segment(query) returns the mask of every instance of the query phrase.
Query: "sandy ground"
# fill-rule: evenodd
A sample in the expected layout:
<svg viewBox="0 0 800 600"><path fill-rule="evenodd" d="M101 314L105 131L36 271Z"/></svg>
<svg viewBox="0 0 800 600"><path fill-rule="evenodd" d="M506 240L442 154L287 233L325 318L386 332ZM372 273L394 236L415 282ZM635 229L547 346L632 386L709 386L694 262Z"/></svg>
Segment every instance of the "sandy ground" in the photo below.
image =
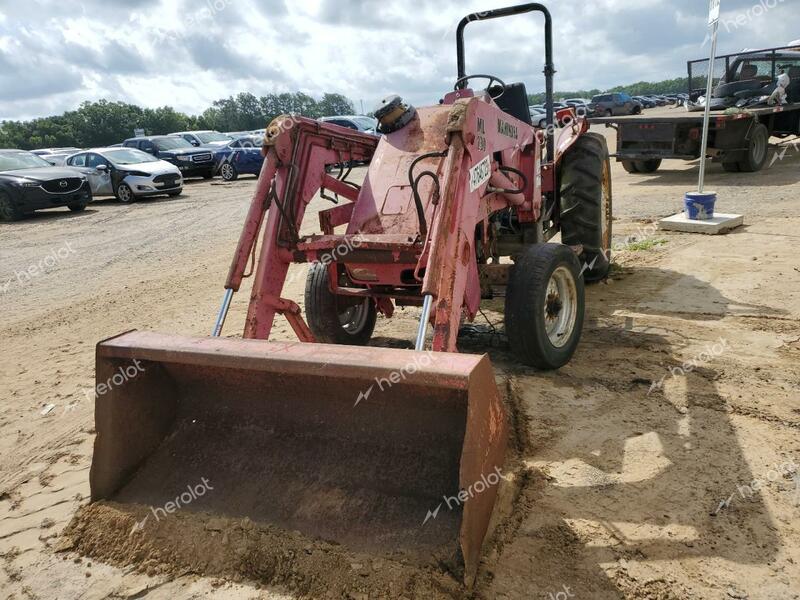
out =
<svg viewBox="0 0 800 600"><path fill-rule="evenodd" d="M726 174L718 164L710 167L709 184L720 193L721 211L746 213L746 226L722 238L656 232L652 221L677 211L683 192L695 186L697 165L670 161L656 175L633 176L614 166L616 266L610 281L587 289L588 316L582 343L572 363L557 373L540 373L515 364L502 342L485 335L463 341L464 350L490 352L499 385L527 420L519 458L526 472L521 497L482 565L476 596L484 598L800 599L800 324L800 267L795 244L800 243L800 159L792 152L759 174ZM101 200L84 213L50 212L16 224L0 223L0 295L2 302L0 373L0 599L199 598L293 598L289 589L267 589L249 579L205 578L193 572L163 574L113 566L77 555L59 535L79 508L86 505L93 436L93 351L95 342L130 329L208 335L222 294L222 285L255 180L247 178L232 184L191 182L182 198L150 200L127 206ZM398 340L413 338L414 310L378 322L377 337ZM241 331L247 294L239 294L227 325L229 332ZM301 301L305 269L294 268L285 295ZM485 313L493 323L502 323L501 303L490 303ZM279 319L274 337L291 339L289 327Z"/></svg>

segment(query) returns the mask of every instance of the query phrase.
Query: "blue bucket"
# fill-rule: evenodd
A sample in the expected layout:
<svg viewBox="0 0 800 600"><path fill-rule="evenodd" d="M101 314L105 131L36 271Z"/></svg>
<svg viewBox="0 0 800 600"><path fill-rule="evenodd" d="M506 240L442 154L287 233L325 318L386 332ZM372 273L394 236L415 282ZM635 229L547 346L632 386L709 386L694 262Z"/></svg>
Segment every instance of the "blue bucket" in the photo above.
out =
<svg viewBox="0 0 800 600"><path fill-rule="evenodd" d="M714 216L714 210L717 197L715 192L704 193L694 192L687 192L684 199L686 217L691 220L711 220Z"/></svg>

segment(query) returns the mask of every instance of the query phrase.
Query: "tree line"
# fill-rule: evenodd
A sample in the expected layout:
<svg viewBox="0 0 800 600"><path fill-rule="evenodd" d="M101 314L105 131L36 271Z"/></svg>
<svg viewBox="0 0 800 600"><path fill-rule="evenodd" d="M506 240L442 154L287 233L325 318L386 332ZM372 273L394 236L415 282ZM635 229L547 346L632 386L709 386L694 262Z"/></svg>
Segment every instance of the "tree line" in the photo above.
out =
<svg viewBox="0 0 800 600"><path fill-rule="evenodd" d="M594 89L590 90L568 91L559 91L554 93L554 99L585 98L590 99L594 96L601 94L617 92L626 93L632 96L638 96L655 94L658 95L687 92L689 87L688 78L675 78L677 79L666 80L658 82L639 82L628 85L619 86L606 90ZM531 104L541 104L545 102L545 93L541 93L529 95L529 100Z"/></svg>
<svg viewBox="0 0 800 600"><path fill-rule="evenodd" d="M39 118L28 121L0 121L0 148L15 148L26 149L73 146L83 148L111 145L133 136L135 129L143 129L147 135L157 135L186 130L207 129L222 131L246 131L265 128L272 119L282 114L297 114L313 118L354 113L353 103L341 94L325 94L318 100L306 94L299 92L294 93L270 94L258 97L250 93L243 93L216 101L200 115L188 115L168 106L152 109L121 102L102 100L82 103L77 110L66 112L62 115Z"/></svg>

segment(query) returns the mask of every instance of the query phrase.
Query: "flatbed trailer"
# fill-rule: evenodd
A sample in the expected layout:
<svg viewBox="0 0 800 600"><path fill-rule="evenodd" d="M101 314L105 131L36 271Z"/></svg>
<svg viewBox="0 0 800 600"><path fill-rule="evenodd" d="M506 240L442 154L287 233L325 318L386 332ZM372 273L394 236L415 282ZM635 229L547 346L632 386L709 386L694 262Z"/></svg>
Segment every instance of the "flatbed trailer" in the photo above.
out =
<svg viewBox="0 0 800 600"><path fill-rule="evenodd" d="M616 158L628 172L652 173L658 169L664 159L694 160L700 158L703 118L703 112L684 112L676 115L607 117L590 119L590 123L615 128L617 135ZM727 171L741 171L752 172L761 170L766 162L769 136L786 137L800 134L800 102L789 105L747 109L735 114L712 112L709 129L709 139L707 155L715 162L721 162Z"/></svg>
<svg viewBox="0 0 800 600"><path fill-rule="evenodd" d="M716 79L716 83L734 82L737 86L743 65L753 67L758 64L757 75L750 81L760 85L775 79L779 69L785 68L790 72L789 104L778 106L760 106L711 112L707 155L731 172L753 172L761 170L767 161L770 137L783 138L800 135L800 79L796 76L800 71L800 49L795 46L752 51L719 57L719 64L725 75ZM703 112L674 109L675 114L650 116L645 114L628 116L592 118L589 123L617 129L616 158L629 173L651 173L656 171L665 159L695 160L700 158L703 121ZM687 62L690 97L696 98L704 92L692 85L699 66L705 64L704 80L708 71L708 59Z"/></svg>

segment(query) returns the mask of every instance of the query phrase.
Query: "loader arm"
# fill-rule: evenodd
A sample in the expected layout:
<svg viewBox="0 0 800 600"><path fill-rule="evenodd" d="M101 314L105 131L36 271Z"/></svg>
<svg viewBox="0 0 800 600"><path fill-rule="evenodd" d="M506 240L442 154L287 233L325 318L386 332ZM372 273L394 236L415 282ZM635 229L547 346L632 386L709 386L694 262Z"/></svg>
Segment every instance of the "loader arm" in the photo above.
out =
<svg viewBox="0 0 800 600"><path fill-rule="evenodd" d="M302 341L314 341L296 304L280 297L299 237L299 233L307 205L329 178L324 166L349 161L370 160L377 144L375 137L302 117L284 115L275 119L268 128L263 149L266 157L225 285L228 290L238 291L251 255L256 263L255 277L244 332L246 338L269 339L276 312L286 315L294 331ZM262 246L255 261L256 242L263 226Z"/></svg>

